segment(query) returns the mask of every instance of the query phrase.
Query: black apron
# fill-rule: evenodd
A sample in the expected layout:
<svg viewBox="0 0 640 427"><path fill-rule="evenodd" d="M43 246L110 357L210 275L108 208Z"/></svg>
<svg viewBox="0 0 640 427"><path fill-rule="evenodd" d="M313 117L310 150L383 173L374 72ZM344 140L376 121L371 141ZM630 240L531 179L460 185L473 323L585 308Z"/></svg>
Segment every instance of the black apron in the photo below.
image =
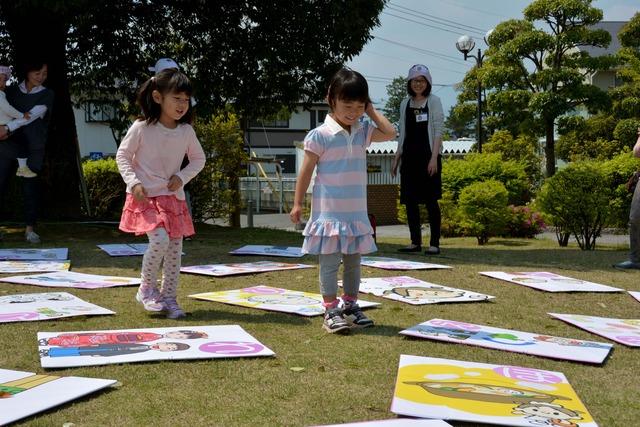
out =
<svg viewBox="0 0 640 427"><path fill-rule="evenodd" d="M405 136L401 158L400 175L401 173L400 200L401 204L409 204L413 203L424 204L429 200L437 200L442 197L441 164L441 155L437 156L438 171L433 176L429 175L427 167L432 154L430 145L428 129L428 120L417 122L416 117L421 114L429 114L427 103L423 108L413 108L408 101L405 116Z"/></svg>

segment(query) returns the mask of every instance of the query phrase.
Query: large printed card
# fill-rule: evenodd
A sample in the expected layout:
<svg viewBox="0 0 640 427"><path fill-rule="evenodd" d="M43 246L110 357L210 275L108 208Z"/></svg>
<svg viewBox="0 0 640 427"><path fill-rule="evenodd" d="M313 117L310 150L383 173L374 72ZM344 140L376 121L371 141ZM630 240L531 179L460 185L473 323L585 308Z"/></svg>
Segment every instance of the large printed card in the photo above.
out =
<svg viewBox="0 0 640 427"><path fill-rule="evenodd" d="M604 362L612 348L611 344L537 334L449 320L433 319L399 332L400 334L415 337L470 345L552 358L599 364Z"/></svg>
<svg viewBox="0 0 640 427"><path fill-rule="evenodd" d="M257 262L222 264L200 265L182 267L180 271L184 273L198 274L218 277L223 276L260 273L272 271L314 268L311 265L286 263L270 261L259 261Z"/></svg>
<svg viewBox="0 0 640 427"><path fill-rule="evenodd" d="M108 276L86 274L66 271L56 272L25 276L15 276L0 278L0 282L5 282L38 286L49 287L59 287L88 289L95 289L119 286L139 285L141 281L139 278Z"/></svg>
<svg viewBox="0 0 640 427"><path fill-rule="evenodd" d="M36 260L7 260L5 261L0 261L0 273L8 274L23 273L49 272L60 271L67 271L70 267L70 260L60 261Z"/></svg>
<svg viewBox="0 0 640 427"><path fill-rule="evenodd" d="M98 247L109 255L114 257L121 256L135 256L144 255L144 254L148 247L148 243L141 243L137 244L134 243L130 244L105 244L97 245Z"/></svg>
<svg viewBox="0 0 640 427"><path fill-rule="evenodd" d="M38 343L42 368L59 368L163 360L209 359L266 356L274 355L273 351L262 344L238 325L200 326L185 325L180 327L162 328L147 328L119 330L60 332L38 332Z"/></svg>
<svg viewBox="0 0 640 427"><path fill-rule="evenodd" d="M76 377L62 377L50 375L38 375L34 373L0 369L0 425L4 425L77 399L115 384L117 380Z"/></svg>
<svg viewBox="0 0 640 427"><path fill-rule="evenodd" d="M640 347L640 319L621 319L569 314L565 314L547 313L551 316L564 321L577 327L588 331L592 333L631 347Z"/></svg>
<svg viewBox="0 0 640 427"><path fill-rule="evenodd" d="M399 418L395 419L391 419L376 421L354 422L356 423L337 424L318 426L316 427L391 427L451 427L451 425L441 420L412 419L410 418Z"/></svg>
<svg viewBox="0 0 640 427"><path fill-rule="evenodd" d="M394 277L371 278L362 278L359 290L360 292L374 295L380 297L415 305L456 302L473 302L489 300L495 298L494 296L478 293L461 289L453 288L427 282L407 276L392 276ZM342 286L342 281L339 281L339 286Z"/></svg>
<svg viewBox="0 0 640 427"><path fill-rule="evenodd" d="M391 411L397 414L410 416L502 425L534 427L547 426L598 427L592 417L562 373L521 367L497 365L424 357L401 355Z"/></svg>
<svg viewBox="0 0 640 427"><path fill-rule="evenodd" d="M54 260L63 261L68 259L68 248L33 249L31 248L21 248L19 249L0 249L0 260Z"/></svg>
<svg viewBox="0 0 640 427"><path fill-rule="evenodd" d="M361 265L388 270L411 270L434 269L449 269L453 267L444 265L420 262L394 258L386 257L379 257L363 256L361 259Z"/></svg>
<svg viewBox="0 0 640 427"><path fill-rule="evenodd" d="M55 292L50 293L37 293L0 296L0 323L47 320L56 319L65 317L115 314L115 312L85 301L71 294L64 292Z"/></svg>
<svg viewBox="0 0 640 427"><path fill-rule="evenodd" d="M240 255L263 255L268 256L291 257L301 257L305 254L301 253L302 248L300 247L272 246L262 245L247 245L240 248L230 251L229 254Z"/></svg>
<svg viewBox="0 0 640 427"><path fill-rule="evenodd" d="M624 290L618 288L559 275L549 272L515 272L511 273L499 271L486 271L479 274L521 285L548 292L619 292Z"/></svg>
<svg viewBox="0 0 640 427"><path fill-rule="evenodd" d="M306 292L290 290L260 285L242 289L203 293L188 296L192 298L229 304L236 305L264 310L291 313L306 316L318 316L324 314L325 310L322 304L322 296L318 294ZM360 307L365 308L380 305L376 303L358 300Z"/></svg>
<svg viewBox="0 0 640 427"><path fill-rule="evenodd" d="M640 292L630 291L629 290L629 294L635 299L640 302Z"/></svg>

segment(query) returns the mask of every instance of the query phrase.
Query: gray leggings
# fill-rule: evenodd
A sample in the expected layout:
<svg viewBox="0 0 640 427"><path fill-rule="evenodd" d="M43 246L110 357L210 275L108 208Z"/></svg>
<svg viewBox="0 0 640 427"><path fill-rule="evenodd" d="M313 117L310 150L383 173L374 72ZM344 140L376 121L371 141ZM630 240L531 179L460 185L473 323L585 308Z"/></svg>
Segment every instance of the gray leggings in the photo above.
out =
<svg viewBox="0 0 640 427"><path fill-rule="evenodd" d="M319 275L321 295L326 296L337 295L338 291L337 278L341 260L343 261L343 284L344 294L357 298L360 282L361 272L360 268L361 254L349 254L335 253L333 254L319 254Z"/></svg>

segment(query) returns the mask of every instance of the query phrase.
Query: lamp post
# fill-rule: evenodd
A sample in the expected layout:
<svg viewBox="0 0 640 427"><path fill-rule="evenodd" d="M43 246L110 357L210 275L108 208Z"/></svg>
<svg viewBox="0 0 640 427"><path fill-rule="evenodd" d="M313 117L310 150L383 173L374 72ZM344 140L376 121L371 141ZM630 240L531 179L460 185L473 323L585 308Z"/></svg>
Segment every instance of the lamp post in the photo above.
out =
<svg viewBox="0 0 640 427"><path fill-rule="evenodd" d="M470 57L474 58L478 69L482 67L482 63L484 56L479 47L477 51L477 55L469 54L475 47L475 41L469 35L464 35L459 37L456 43L456 47L464 56L465 62L469 56ZM477 124L476 135L478 147L478 152L482 152L483 135L482 134L482 87L480 78L478 78L477 97ZM491 30L484 36L485 43L488 44L488 37L493 30Z"/></svg>

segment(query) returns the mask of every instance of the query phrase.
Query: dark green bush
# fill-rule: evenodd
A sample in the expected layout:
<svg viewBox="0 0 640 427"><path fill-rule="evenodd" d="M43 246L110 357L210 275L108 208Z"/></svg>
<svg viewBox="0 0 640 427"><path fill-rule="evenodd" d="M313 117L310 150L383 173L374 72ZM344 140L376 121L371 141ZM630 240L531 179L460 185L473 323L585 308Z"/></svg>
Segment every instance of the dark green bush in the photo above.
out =
<svg viewBox="0 0 640 427"><path fill-rule="evenodd" d="M507 206L508 194L507 190L501 182L492 179L487 181L474 183L466 187L461 191L458 203L462 229L468 234L476 237L480 245L487 243L490 237L501 234L505 229L508 216Z"/></svg>
<svg viewBox="0 0 640 427"><path fill-rule="evenodd" d="M610 211L607 226L619 228L626 228L629 220L629 213L632 196L626 189L626 184L632 173L640 169L640 160L634 157L631 152L626 152L618 155L607 161L601 164L601 168L606 178L608 185L612 192L612 196L609 202Z"/></svg>
<svg viewBox="0 0 640 427"><path fill-rule="evenodd" d="M609 182L604 173L596 162L585 162L574 162L546 180L540 192L536 201L539 207L549 216L556 227L558 236L568 233L574 236L582 250L591 250L595 249L596 240L607 221L610 211L609 202L612 197L612 193Z"/></svg>
<svg viewBox="0 0 640 427"><path fill-rule="evenodd" d="M508 204L525 205L531 198L531 188L524 165L512 160L503 160L500 153L484 153L482 154L469 154L462 160L449 159L444 162L442 175L443 191L452 192L454 200L458 199L462 189L473 183L491 180L496 180L502 183L508 192Z"/></svg>
<svg viewBox="0 0 640 427"><path fill-rule="evenodd" d="M236 114L228 112L223 112L213 116L207 121L200 120L195 123L194 127L207 158L204 169L189 183L192 207L192 214L194 221L204 221L215 218L228 217L234 210L239 209L239 197L238 182L242 167L242 163L247 157L243 149L243 137Z"/></svg>
<svg viewBox="0 0 640 427"><path fill-rule="evenodd" d="M120 218L126 194L126 187L117 167L116 160L111 158L92 161L85 161L82 165L85 179L87 187L92 218L107 220L116 220Z"/></svg>

